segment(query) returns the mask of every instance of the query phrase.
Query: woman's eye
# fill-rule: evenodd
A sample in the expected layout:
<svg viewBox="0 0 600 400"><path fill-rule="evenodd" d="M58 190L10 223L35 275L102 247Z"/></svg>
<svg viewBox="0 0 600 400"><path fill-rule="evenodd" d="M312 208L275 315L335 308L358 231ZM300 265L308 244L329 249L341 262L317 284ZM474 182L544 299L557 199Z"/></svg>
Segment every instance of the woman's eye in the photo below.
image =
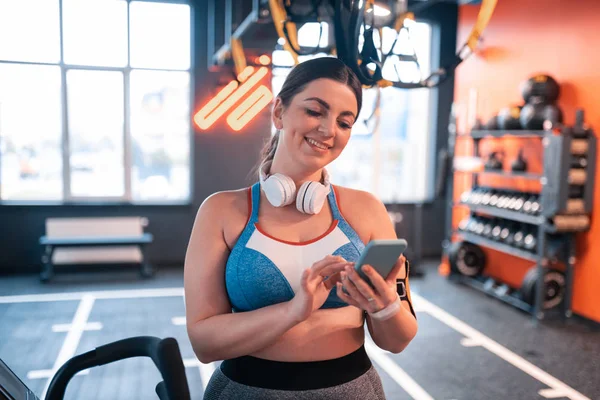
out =
<svg viewBox="0 0 600 400"><path fill-rule="evenodd" d="M312 116L320 116L321 114L320 112L309 109L306 109L307 114L308 114Z"/></svg>
<svg viewBox="0 0 600 400"><path fill-rule="evenodd" d="M342 122L339 123L339 124L341 128L346 129L351 129L352 126L349 124Z"/></svg>

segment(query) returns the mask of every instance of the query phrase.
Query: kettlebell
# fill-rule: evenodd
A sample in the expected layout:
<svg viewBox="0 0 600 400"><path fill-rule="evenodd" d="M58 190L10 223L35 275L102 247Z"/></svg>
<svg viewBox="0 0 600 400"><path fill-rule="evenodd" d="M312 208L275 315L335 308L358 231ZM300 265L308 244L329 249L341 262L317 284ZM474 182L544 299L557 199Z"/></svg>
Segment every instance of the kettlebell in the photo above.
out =
<svg viewBox="0 0 600 400"><path fill-rule="evenodd" d="M511 170L515 172L524 172L527 168L527 163L525 159L523 157L523 149L520 149L517 158L512 162L511 166Z"/></svg>
<svg viewBox="0 0 600 400"><path fill-rule="evenodd" d="M501 170L503 165L502 164L502 160L504 153L500 152L494 151L489 156L484 166L486 170Z"/></svg>

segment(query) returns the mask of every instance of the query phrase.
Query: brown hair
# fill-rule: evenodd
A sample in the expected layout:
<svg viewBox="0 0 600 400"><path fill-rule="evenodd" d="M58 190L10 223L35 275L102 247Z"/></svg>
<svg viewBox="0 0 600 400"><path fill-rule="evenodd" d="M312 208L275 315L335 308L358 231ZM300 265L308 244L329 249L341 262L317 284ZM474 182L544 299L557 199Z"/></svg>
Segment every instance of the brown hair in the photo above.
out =
<svg viewBox="0 0 600 400"><path fill-rule="evenodd" d="M287 77L278 96L281 100L283 107L288 107L294 96L303 90L311 82L315 80L325 78L337 81L348 86L354 93L357 103L357 116L360 112L362 104L362 86L359 80L352 70L344 64L341 60L331 57L320 57L303 62L294 67ZM264 147L262 151L258 168L264 163L272 160L275 154L281 131L277 131Z"/></svg>

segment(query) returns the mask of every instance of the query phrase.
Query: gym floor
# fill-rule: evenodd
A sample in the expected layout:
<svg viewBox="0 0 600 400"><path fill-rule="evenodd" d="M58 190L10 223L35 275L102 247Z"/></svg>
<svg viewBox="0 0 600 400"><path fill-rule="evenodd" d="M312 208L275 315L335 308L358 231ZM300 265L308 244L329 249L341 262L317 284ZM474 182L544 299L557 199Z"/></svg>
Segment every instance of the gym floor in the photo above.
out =
<svg viewBox="0 0 600 400"><path fill-rule="evenodd" d="M536 326L528 315L472 289L452 283L437 274L437 259L423 264L425 277L410 280L419 323L419 334L401 355L380 351L368 338L366 348L380 374L387 399L574 399L600 399L600 330L598 326L574 317L566 322L547 320ZM209 377L219 363L200 364L195 357L186 335L183 296L183 275L181 269L161 269L154 279L140 281L136 271L58 274L50 284L40 284L36 276L6 277L0 281L0 357L40 398L45 392L49 379L60 365L73 356L107 343L132 336L145 335L177 338L185 365L192 398L201 399ZM139 358L120 361L83 372L71 379L65 399L156 399L154 388L161 378L149 358Z"/></svg>

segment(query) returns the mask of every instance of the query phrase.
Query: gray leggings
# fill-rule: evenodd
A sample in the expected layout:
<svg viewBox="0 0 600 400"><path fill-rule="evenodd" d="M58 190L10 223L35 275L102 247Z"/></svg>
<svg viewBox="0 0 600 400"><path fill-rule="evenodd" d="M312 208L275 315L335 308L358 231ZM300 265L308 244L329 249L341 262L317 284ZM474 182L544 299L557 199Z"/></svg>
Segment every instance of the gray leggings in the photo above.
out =
<svg viewBox="0 0 600 400"><path fill-rule="evenodd" d="M385 396L380 378L375 368L372 366L366 373L348 382L335 386L321 389L309 390L276 390L249 386L230 380L218 367L212 376L204 394L204 400L318 400L322 399L331 400L385 400Z"/></svg>

